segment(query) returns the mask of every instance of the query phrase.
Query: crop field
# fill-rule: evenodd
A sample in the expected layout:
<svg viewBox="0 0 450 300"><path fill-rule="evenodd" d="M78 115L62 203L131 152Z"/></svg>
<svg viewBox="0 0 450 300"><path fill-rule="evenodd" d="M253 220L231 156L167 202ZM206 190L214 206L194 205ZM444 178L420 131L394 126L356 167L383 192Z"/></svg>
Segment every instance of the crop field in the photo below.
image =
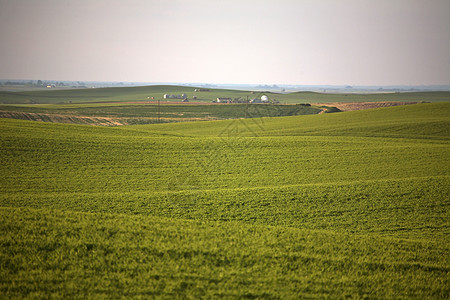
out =
<svg viewBox="0 0 450 300"><path fill-rule="evenodd" d="M424 103L418 104L332 114L297 115L274 118L255 110L254 118L107 127L39 122L0 118L0 294L2 298L81 298L246 299L351 298L380 299L449 299L450 292L450 103ZM66 109L85 109L84 115L96 115L97 104ZM120 106L107 106L111 116Z"/></svg>

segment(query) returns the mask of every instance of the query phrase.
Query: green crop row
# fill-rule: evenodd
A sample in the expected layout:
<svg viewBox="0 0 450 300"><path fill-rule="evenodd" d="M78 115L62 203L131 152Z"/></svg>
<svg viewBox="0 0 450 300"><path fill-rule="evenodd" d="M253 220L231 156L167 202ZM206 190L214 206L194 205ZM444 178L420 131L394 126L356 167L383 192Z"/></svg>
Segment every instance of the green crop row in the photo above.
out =
<svg viewBox="0 0 450 300"><path fill-rule="evenodd" d="M238 221L250 224L255 224L347 232L362 234L373 234L403 238L439 240L450 242L449 235L450 203L448 199L450 178L441 176L390 180L319 184L276 186L269 187L202 190L188 190L190 186L177 186L180 190L173 190L170 183L165 191L131 191L113 192L109 185L104 185L104 192L85 190L81 192L48 191L43 194L26 190L19 192L4 194L0 199L4 207L29 207L100 213L104 212L137 215L151 215L165 217L211 221Z"/></svg>
<svg viewBox="0 0 450 300"><path fill-rule="evenodd" d="M215 222L193 221L123 214L93 213L82 213L57 210L21 208L0 208L0 229L3 233L0 243L0 291L3 296L9 298L35 297L66 298L199 298L336 298L348 297L359 298L447 298L449 294L448 244L430 240L407 240L292 228L284 226L266 226L246 225L239 222Z"/></svg>

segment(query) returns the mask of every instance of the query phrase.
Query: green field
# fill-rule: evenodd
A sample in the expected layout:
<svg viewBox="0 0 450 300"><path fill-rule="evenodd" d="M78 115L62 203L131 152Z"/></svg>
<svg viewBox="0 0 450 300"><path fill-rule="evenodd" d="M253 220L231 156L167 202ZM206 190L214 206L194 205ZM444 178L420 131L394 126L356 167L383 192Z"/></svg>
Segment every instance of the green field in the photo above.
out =
<svg viewBox="0 0 450 300"><path fill-rule="evenodd" d="M414 105L330 114L126 126L104 127L37 122L0 118L1 169L0 176L0 295L4 298L205 298L296 299L301 298L450 299L450 103L427 103Z"/></svg>

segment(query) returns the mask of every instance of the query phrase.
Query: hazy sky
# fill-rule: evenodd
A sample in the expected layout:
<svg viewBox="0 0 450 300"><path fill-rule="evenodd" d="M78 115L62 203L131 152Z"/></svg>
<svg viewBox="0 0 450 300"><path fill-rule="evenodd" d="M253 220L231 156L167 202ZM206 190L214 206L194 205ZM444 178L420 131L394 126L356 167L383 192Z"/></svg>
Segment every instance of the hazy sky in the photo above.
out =
<svg viewBox="0 0 450 300"><path fill-rule="evenodd" d="M450 0L208 0L0 0L0 78L7 79L168 82L287 84L384 85L399 84L450 84Z"/></svg>

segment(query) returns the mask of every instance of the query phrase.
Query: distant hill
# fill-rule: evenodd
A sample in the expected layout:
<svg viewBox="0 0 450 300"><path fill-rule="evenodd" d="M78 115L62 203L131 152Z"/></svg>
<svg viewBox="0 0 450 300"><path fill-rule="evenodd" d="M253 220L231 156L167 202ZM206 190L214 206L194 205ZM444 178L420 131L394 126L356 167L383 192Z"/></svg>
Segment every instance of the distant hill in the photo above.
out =
<svg viewBox="0 0 450 300"><path fill-rule="evenodd" d="M189 101L204 102L210 102L219 98L241 98L245 100L266 95L273 101L278 101L282 104L287 103L314 103L337 102L356 102L379 101L435 102L450 101L450 92L419 92L397 93L361 94L333 94L310 92L298 92L285 94L281 93L237 90L225 89L207 89L210 91L195 92L196 87L164 85L156 85L154 86L128 87L91 88L87 89L52 89L32 91L14 92L0 91L0 104L42 104L73 103L112 102L129 102L155 100L170 101L176 101L173 99L164 99L164 94L187 94Z"/></svg>

